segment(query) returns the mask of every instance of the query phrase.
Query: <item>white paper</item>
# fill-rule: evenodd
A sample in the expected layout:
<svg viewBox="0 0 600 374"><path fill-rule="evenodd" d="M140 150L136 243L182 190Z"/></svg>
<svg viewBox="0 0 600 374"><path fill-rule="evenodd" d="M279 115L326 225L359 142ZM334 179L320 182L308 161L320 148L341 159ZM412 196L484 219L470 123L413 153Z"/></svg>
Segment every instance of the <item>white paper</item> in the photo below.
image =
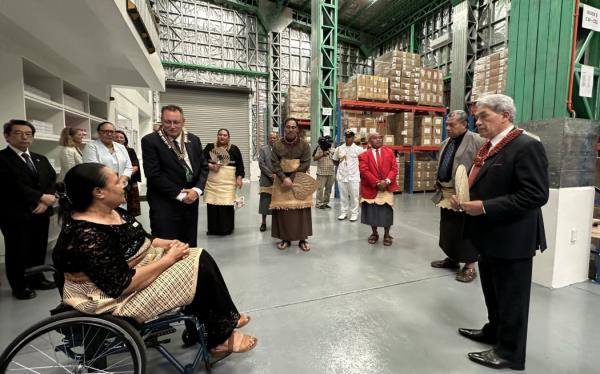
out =
<svg viewBox="0 0 600 374"><path fill-rule="evenodd" d="M332 114L332 108L328 108L324 107L322 109L322 115L331 116Z"/></svg>
<svg viewBox="0 0 600 374"><path fill-rule="evenodd" d="M582 27L588 29L598 32L600 32L600 9L589 6L584 4L583 6L582 19Z"/></svg>
<svg viewBox="0 0 600 374"><path fill-rule="evenodd" d="M325 126L322 128L323 136L331 136L331 131L329 126Z"/></svg>
<svg viewBox="0 0 600 374"><path fill-rule="evenodd" d="M586 65L581 65L581 73L579 91L579 97L592 97L593 95L594 67Z"/></svg>

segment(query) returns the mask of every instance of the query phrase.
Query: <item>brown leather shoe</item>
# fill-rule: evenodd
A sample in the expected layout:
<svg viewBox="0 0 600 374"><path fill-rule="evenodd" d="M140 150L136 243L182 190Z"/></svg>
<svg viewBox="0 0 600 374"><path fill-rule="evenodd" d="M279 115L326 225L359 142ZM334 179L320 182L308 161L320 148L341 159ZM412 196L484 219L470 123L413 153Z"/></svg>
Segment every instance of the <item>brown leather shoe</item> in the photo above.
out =
<svg viewBox="0 0 600 374"><path fill-rule="evenodd" d="M459 264L448 257L443 260L432 261L431 263L431 267L438 268L459 269L460 265Z"/></svg>
<svg viewBox="0 0 600 374"><path fill-rule="evenodd" d="M465 265L456 275L456 280L462 282L467 283L471 282L477 277L477 273L475 268L467 268Z"/></svg>

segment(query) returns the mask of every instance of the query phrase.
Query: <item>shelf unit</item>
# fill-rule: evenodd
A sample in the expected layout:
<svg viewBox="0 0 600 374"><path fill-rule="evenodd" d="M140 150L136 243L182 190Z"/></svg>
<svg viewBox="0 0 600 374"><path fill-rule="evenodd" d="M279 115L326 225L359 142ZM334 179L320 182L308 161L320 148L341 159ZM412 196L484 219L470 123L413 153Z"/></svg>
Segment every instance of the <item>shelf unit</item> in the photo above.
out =
<svg viewBox="0 0 600 374"><path fill-rule="evenodd" d="M97 97L51 73L27 59L22 59L23 81L24 117L36 127L36 134L31 149L48 157L55 168L59 173L59 147L58 142L62 130L66 127L82 128L87 133L84 141L88 141L95 137L95 127L101 122L106 120L108 112L108 106L107 101Z"/></svg>
<svg viewBox="0 0 600 374"><path fill-rule="evenodd" d="M399 113L403 112L424 113L439 113L445 116L447 110L443 107L436 107L419 105L401 104L382 102L369 101L349 100L338 99L337 112L338 124L341 124L341 112L344 110L352 110L374 112ZM408 171L409 177L408 192L413 194L413 167L415 159L415 154L421 152L439 152L440 146L415 146L385 145L396 152L409 154L409 160ZM341 125L338 125L336 134L338 143L341 139ZM443 138L445 138L445 131L443 131ZM445 126L445 119L443 126Z"/></svg>

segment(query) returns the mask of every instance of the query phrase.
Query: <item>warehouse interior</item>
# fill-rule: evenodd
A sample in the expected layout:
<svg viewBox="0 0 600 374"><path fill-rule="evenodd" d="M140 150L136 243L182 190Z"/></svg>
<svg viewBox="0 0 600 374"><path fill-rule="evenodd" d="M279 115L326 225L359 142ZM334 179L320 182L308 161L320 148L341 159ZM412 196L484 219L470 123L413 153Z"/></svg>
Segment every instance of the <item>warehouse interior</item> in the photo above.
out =
<svg viewBox="0 0 600 374"><path fill-rule="evenodd" d="M458 336L457 327L480 328L487 318L480 282L457 283L453 272L429 266L442 254L438 244L440 212L432 202L441 145L446 138L447 113L461 109L470 114L475 101L490 94L506 94L515 100L514 125L540 138L548 158L549 200L542 208L548 250L534 257L527 352L527 373L595 373L600 362L594 350L600 331L595 319L600 306L600 229L599 177L600 81L600 0L64 0L58 1L0 0L0 119L27 119L37 128L31 151L44 155L60 174L60 133L65 127L82 129L87 143L98 137L97 126L107 120L126 133L143 166L141 140L161 119L161 106L174 103L184 109L186 130L198 136L204 145L216 140L218 129L227 128L241 153L246 171L242 193L246 205L236 211L235 234L225 237L206 236L206 204L200 203L197 244L211 252L219 266L238 309L253 316L248 331L259 339L252 352L232 355L214 365L212 373L486 373L495 371L469 362L466 353L487 347ZM362 147L371 132L382 134L384 146L394 151L398 169L391 247L367 245L369 226L336 219L341 207L335 186L330 210L312 209L312 250L307 254L294 244L286 251L278 251L269 231L259 232L259 153L271 132L283 133L286 118L296 118L302 137L315 149L321 136L330 135L336 144L342 144L344 131L351 130ZM27 327L45 318L60 300L56 290L39 291L35 300L14 300L6 278L4 240L0 235L0 352ZM147 348L147 373L174 373L178 371L155 350ZM181 345L180 326L167 345L181 361L193 361L195 353ZM150 230L149 207L145 200L146 180L141 176L142 215L137 218L146 230ZM56 217L50 218L48 260L62 227ZM475 117L469 115L469 128L476 132ZM315 161L309 172L316 176Z"/></svg>

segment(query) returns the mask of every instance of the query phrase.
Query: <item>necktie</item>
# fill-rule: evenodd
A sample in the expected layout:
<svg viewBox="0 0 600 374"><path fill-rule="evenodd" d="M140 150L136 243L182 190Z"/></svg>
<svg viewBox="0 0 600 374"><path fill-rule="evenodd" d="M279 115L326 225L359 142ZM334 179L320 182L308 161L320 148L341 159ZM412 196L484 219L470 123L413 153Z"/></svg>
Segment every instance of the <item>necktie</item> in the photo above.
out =
<svg viewBox="0 0 600 374"><path fill-rule="evenodd" d="M455 147L455 143L454 139L450 139L446 147L442 161L439 169L438 176L438 180L445 180L448 175L448 168L453 156ZM452 176L449 177L452 178Z"/></svg>
<svg viewBox="0 0 600 374"><path fill-rule="evenodd" d="M180 147L177 141L178 140L173 140L173 144L175 148L179 155L180 154L182 153L182 152Z"/></svg>
<svg viewBox="0 0 600 374"><path fill-rule="evenodd" d="M33 175L37 175L37 171L30 157L30 155L24 152L21 155L21 157L25 159L27 167Z"/></svg>
<svg viewBox="0 0 600 374"><path fill-rule="evenodd" d="M384 179L382 177L381 161L379 151L379 149L376 149L376 161L379 177L380 179Z"/></svg>
<svg viewBox="0 0 600 374"><path fill-rule="evenodd" d="M482 165L478 165L480 166L474 164L469 174L468 180L469 184L469 188L471 188L480 170ZM488 153L491 147L491 141L487 141L482 148L486 154Z"/></svg>

